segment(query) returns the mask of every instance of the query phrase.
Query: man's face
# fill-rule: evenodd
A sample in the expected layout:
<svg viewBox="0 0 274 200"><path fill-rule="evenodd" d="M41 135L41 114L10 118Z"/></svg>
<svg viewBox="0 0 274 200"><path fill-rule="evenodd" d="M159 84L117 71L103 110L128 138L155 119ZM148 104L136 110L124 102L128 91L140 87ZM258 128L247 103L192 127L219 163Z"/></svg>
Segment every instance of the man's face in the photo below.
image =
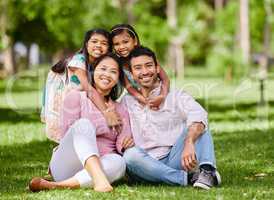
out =
<svg viewBox="0 0 274 200"><path fill-rule="evenodd" d="M153 58L145 55L143 55L141 56L135 57L130 60L131 66L131 72L134 79L141 87L144 87L149 89L152 88L155 83L156 82L159 71L159 67L155 65Z"/></svg>

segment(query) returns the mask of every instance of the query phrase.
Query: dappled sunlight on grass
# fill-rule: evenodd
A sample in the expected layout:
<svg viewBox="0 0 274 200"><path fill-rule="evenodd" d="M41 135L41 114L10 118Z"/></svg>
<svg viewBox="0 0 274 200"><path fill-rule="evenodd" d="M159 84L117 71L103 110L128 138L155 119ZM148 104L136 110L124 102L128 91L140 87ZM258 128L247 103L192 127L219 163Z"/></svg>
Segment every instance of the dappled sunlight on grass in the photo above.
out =
<svg viewBox="0 0 274 200"><path fill-rule="evenodd" d="M56 190L37 193L31 193L25 189L32 176L45 176L52 149L56 144L46 139L39 117L39 106L41 94L40 90L36 85L32 91L29 85L22 85L18 88L14 88L12 95L17 105L17 110L9 106L4 93L0 92L0 149L1 175L0 189L0 195L7 199L82 199L198 199L221 199L271 199L274 194L273 186L274 178L274 156L273 151L274 119L274 92L274 84L274 80L268 81L272 84L267 86L266 95L268 102L264 107L258 105L258 84L251 81L251 86L248 90L237 92L238 85L227 85L218 79L187 79L183 81L176 81L177 87L184 85L185 89L196 97L201 104L205 107L209 114L210 127L215 144L218 169L222 175L223 185L219 188L215 188L208 192L196 190L191 187L183 188L179 186L155 185L147 184L129 185L123 180L115 184L115 191L110 194L95 193L91 189L65 190ZM33 84L38 84L38 79L33 78ZM0 81L0 87L4 88L4 84ZM30 81L22 81L23 84ZM212 85L213 90L208 89Z"/></svg>

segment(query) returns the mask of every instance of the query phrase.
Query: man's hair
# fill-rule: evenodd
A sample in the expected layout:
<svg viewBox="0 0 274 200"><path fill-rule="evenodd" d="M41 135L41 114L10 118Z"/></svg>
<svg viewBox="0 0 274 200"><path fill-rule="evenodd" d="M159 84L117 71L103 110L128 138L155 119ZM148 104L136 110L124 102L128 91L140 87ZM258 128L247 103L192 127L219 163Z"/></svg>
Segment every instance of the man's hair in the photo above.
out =
<svg viewBox="0 0 274 200"><path fill-rule="evenodd" d="M146 47L142 46L141 46L134 48L129 55L128 59L129 63L130 71L131 69L131 62L130 62L132 58L138 57L141 56L147 56L152 58L154 62L155 65L157 65L157 61L155 53L150 49Z"/></svg>

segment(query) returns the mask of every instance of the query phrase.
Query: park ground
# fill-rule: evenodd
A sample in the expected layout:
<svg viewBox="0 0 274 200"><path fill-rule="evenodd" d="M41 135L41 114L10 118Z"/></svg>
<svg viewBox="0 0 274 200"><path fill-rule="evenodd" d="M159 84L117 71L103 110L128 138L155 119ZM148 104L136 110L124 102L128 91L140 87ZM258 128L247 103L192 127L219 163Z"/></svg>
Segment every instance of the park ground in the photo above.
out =
<svg viewBox="0 0 274 200"><path fill-rule="evenodd" d="M142 200L167 199L207 199L211 200L240 199L273 199L274 193L274 150L273 146L274 124L274 80L270 79L266 82L265 92L266 104L261 107L258 102L260 96L258 80L248 78L240 80L232 84L225 83L222 79L214 77L209 78L204 76L205 69L195 69L183 80L172 80L172 87L183 88L197 98L209 113L210 126L215 144L217 163L223 182L221 187L206 191L197 190L190 187L159 185L128 185L121 181L114 185L115 189L113 193L105 194L96 193L89 189L44 191L37 193L31 193L26 189L29 181L33 176L44 176L47 171L47 166L51 155L51 151L55 144L47 139L43 132L43 127L39 119L39 107L41 96L41 89L45 79L44 70L34 70L21 73L17 76L4 80L0 80L0 199L52 199L56 200L81 199L113 199L117 200L138 199Z"/></svg>

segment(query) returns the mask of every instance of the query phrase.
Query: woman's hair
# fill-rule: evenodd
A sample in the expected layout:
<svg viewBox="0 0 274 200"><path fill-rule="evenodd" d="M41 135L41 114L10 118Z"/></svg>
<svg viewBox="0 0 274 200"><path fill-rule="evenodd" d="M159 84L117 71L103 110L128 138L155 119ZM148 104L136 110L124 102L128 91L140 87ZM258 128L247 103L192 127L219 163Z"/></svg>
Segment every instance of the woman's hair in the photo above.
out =
<svg viewBox="0 0 274 200"><path fill-rule="evenodd" d="M94 61L93 66L94 71L95 69L99 64L102 61L107 58L111 58L112 59L118 64L119 70L119 77L118 82L112 89L109 95L107 96L113 100L115 100L119 98L123 92L124 86L124 74L121 61L119 57L116 54L112 53L108 53L106 54L101 56ZM91 76L93 87L94 85L94 73L92 73L92 78Z"/></svg>
<svg viewBox="0 0 274 200"><path fill-rule="evenodd" d="M111 42L113 38L118 35L125 31L134 39L136 39L137 43L137 46L140 46L140 42L139 37L137 33L133 27L131 25L127 24L118 24L116 25L115 25L111 28L110 35Z"/></svg>

